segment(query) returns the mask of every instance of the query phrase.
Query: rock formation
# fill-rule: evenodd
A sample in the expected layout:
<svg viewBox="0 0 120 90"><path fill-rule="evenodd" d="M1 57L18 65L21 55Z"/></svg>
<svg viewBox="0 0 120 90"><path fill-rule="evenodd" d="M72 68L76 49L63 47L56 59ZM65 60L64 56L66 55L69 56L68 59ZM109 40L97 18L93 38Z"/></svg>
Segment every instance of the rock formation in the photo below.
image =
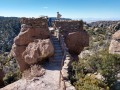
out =
<svg viewBox="0 0 120 90"><path fill-rule="evenodd" d="M44 75L45 73L45 69L40 65L32 65L29 69L25 70L23 74L22 72L22 79L25 79L30 80L34 78L35 77L40 77Z"/></svg>
<svg viewBox="0 0 120 90"><path fill-rule="evenodd" d="M54 49L50 40L51 39L39 40L41 39L36 39L35 41L30 43L26 48L26 49L23 53L23 55L25 62L29 64L29 65L34 64L42 60L45 60L43 59L51 56L55 53L54 52L53 53Z"/></svg>
<svg viewBox="0 0 120 90"><path fill-rule="evenodd" d="M65 41L66 44L68 48L70 53L72 54L76 54L76 55L80 54L80 53L83 49L85 47L89 45L89 36L85 30L83 30L83 21L78 21L68 20L66 21L57 21L55 22L56 26L56 27L60 29L60 33L64 35Z"/></svg>
<svg viewBox="0 0 120 90"><path fill-rule="evenodd" d="M68 48L70 53L74 54L78 54L76 55L80 54L80 53L84 48L85 47L89 45L89 37L87 33L88 32L82 31L78 32L74 32L70 33L66 36L65 42Z"/></svg>
<svg viewBox="0 0 120 90"><path fill-rule="evenodd" d="M112 35L112 39L109 47L109 53L116 54L120 54L120 30L119 30Z"/></svg>
<svg viewBox="0 0 120 90"><path fill-rule="evenodd" d="M49 29L48 31L47 19L43 18L36 18L38 19L32 18L22 18L21 21L21 30L18 36L16 37L15 37L13 46L12 47L11 54L16 58L18 63L20 67L20 70L23 71L26 69L27 69L32 65L49 57L53 55L54 53L54 49L52 44L49 38L50 36Z"/></svg>

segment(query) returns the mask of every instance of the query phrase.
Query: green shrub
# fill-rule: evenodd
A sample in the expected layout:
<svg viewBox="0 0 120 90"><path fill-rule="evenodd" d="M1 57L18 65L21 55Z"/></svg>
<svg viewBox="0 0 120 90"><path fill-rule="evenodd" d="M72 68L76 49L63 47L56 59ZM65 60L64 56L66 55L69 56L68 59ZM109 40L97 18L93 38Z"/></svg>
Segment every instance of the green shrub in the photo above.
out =
<svg viewBox="0 0 120 90"><path fill-rule="evenodd" d="M22 75L20 71L19 70L15 72L11 72L7 73L3 79L5 85L7 85L16 81L20 79Z"/></svg>
<svg viewBox="0 0 120 90"><path fill-rule="evenodd" d="M85 78L81 78L76 82L74 84L77 90L109 90L109 86L108 88L107 85L101 81L97 79L95 77L87 76L83 77Z"/></svg>
<svg viewBox="0 0 120 90"><path fill-rule="evenodd" d="M77 90L101 90L102 86L101 88L101 84L105 87L104 88L103 90L107 90L105 88L106 88L110 87L111 90L114 90L114 87L117 80L117 79L116 75L117 77L118 72L120 72L120 55L113 54L109 54L107 51L108 50L98 52L95 54L91 56L81 59L78 60L80 61L74 62L72 63L71 67L70 76L71 74L70 78L73 85L74 84ZM92 80L91 82L88 80L92 78L88 77L90 78L86 80L86 75L89 73L94 74L95 72L99 73L104 77L104 81L97 80L95 79L97 83L99 83L100 85L96 84L92 84ZM92 79L94 79L93 77ZM89 82L91 83L88 83Z"/></svg>
<svg viewBox="0 0 120 90"><path fill-rule="evenodd" d="M0 61L1 65L0 69L2 69L8 67L8 69L9 70L5 71L5 77L3 79L5 85L7 85L14 82L15 81L20 79L21 77L21 73L19 69L16 61L15 58L11 57L9 57L5 54L4 53L0 55ZM13 63L10 63L11 62Z"/></svg>

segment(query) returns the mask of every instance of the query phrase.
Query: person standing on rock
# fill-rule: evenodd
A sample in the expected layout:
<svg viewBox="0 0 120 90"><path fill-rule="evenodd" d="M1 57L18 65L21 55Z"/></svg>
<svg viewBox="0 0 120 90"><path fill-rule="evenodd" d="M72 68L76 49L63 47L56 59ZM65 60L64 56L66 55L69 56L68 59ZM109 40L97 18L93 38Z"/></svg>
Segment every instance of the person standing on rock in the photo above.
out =
<svg viewBox="0 0 120 90"><path fill-rule="evenodd" d="M58 12L57 13L57 18L59 21L62 15Z"/></svg>

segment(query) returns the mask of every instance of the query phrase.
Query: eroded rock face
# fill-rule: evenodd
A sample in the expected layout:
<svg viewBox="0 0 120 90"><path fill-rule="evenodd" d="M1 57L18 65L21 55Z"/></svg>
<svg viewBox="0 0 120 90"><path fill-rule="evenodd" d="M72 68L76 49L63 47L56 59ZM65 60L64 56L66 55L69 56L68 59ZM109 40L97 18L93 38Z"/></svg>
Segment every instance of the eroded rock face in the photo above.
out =
<svg viewBox="0 0 120 90"><path fill-rule="evenodd" d="M109 53L114 54L120 54L120 30L119 30L112 35L112 39L109 47Z"/></svg>
<svg viewBox="0 0 120 90"><path fill-rule="evenodd" d="M25 51L26 47L27 46L18 46L14 44L13 44L12 48L11 53L16 59L19 65L21 71L23 71L29 68L29 65L25 62L23 56L22 58L22 53Z"/></svg>
<svg viewBox="0 0 120 90"><path fill-rule="evenodd" d="M17 37L15 37L14 41L16 45L28 45L29 43L34 41L34 39L45 39L49 38L50 34L49 35L49 31L47 27L46 28L42 28L38 26L36 27L35 27L28 25L23 24L21 27L21 31Z"/></svg>
<svg viewBox="0 0 120 90"><path fill-rule="evenodd" d="M42 66L38 65L35 65L31 66L31 68L27 70L26 70L22 73L22 77L29 80L33 79L35 77L39 77L44 75L45 74L45 70Z"/></svg>
<svg viewBox="0 0 120 90"><path fill-rule="evenodd" d="M33 64L34 64L42 60L44 60L44 58L51 57L54 53L54 48L50 40L50 39L41 40L39 39L35 39L37 40L33 40L35 41L31 43L26 47L26 49L23 53L23 57L26 63L30 65Z"/></svg>
<svg viewBox="0 0 120 90"><path fill-rule="evenodd" d="M78 32L73 32L68 34L65 39L65 42L68 48L70 53L74 54L78 54L76 55L80 54L80 53L83 49L83 48L89 45L89 36L86 31L82 30Z"/></svg>
<svg viewBox="0 0 120 90"><path fill-rule="evenodd" d="M20 67L20 70L23 71L27 69L32 65L38 62L39 61L41 61L53 55L54 53L54 49L52 44L49 38L50 36L49 29L48 31L47 19L43 18L22 18L21 21L21 30L18 36L16 37L15 37L13 46L12 47L11 54L16 58L18 63Z"/></svg>

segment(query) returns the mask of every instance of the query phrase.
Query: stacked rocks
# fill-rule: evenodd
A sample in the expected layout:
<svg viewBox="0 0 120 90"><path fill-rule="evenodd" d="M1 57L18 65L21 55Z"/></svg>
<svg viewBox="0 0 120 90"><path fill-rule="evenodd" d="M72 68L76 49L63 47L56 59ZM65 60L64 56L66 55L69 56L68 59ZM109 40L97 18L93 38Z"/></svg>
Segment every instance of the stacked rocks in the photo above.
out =
<svg viewBox="0 0 120 90"><path fill-rule="evenodd" d="M12 45L11 55L12 55L16 58L18 63L20 67L20 70L23 71L27 69L32 65L38 63L40 61L44 60L44 59L49 57L53 55L54 53L54 48L49 38L50 36L49 29L48 31L47 19L43 18L22 18L21 21L21 30L18 36L16 38L15 36L13 47Z"/></svg>

